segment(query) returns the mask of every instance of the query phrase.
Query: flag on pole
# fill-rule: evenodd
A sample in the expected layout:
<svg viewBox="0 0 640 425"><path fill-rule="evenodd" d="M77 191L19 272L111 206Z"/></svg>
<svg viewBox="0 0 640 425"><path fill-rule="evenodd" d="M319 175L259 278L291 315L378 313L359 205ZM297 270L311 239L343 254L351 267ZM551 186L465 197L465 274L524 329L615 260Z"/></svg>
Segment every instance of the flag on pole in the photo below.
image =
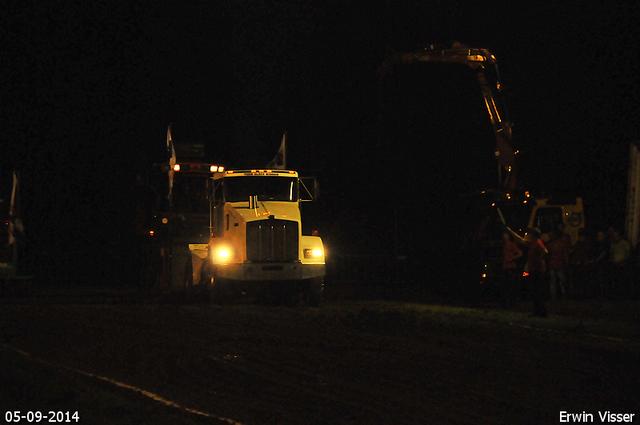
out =
<svg viewBox="0 0 640 425"><path fill-rule="evenodd" d="M171 126L169 124L167 134L167 153L169 157L169 169L168 173L169 177L169 187L168 198L171 203L172 200L172 193L174 177L175 172L174 167L176 163L176 155L175 150L172 139L171 132Z"/></svg>
<svg viewBox="0 0 640 425"><path fill-rule="evenodd" d="M283 135L282 141L278 152L274 158L267 164L267 168L272 169L286 169L286 131Z"/></svg>
<svg viewBox="0 0 640 425"><path fill-rule="evenodd" d="M9 229L8 227L9 245L15 244L16 240L16 236L24 235L24 228L20 218L19 217L19 208L18 185L18 175L14 170L13 175L13 186L11 196L9 215Z"/></svg>
<svg viewBox="0 0 640 425"><path fill-rule="evenodd" d="M499 207L498 206L497 211L502 222L505 227L507 225L504 217Z"/></svg>

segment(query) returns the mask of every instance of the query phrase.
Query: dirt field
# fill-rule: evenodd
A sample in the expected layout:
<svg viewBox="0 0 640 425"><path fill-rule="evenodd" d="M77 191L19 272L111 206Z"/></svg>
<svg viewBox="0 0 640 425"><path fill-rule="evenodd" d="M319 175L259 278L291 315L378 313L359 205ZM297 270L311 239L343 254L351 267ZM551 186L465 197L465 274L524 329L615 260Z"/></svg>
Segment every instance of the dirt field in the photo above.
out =
<svg viewBox="0 0 640 425"><path fill-rule="evenodd" d="M526 306L509 312L493 308L447 307L426 303L363 301L357 297L331 297L320 309L244 304L227 306L138 303L97 295L90 297L62 298L43 297L15 302L5 299L0 306L0 412L4 421L7 411L77 411L82 423L109 424L209 424L226 423L255 424L560 424L560 412L591 413L599 424L598 411L634 414L633 422L640 423L640 335L638 302L581 306L552 305L550 319L529 319Z"/></svg>

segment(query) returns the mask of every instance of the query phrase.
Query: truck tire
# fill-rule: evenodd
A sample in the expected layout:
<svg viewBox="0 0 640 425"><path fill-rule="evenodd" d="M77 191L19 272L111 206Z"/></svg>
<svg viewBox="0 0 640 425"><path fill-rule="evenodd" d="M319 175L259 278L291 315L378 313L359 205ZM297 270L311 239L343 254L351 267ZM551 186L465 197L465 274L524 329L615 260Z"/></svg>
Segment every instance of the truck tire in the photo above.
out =
<svg viewBox="0 0 640 425"><path fill-rule="evenodd" d="M210 298L211 302L215 304L222 305L226 303L228 299L228 289L229 283L227 279L216 277L214 277L212 285L210 291Z"/></svg>
<svg viewBox="0 0 640 425"><path fill-rule="evenodd" d="M324 277L315 277L317 278L306 279L303 294L306 305L310 307L319 307L322 301L324 282Z"/></svg>
<svg viewBox="0 0 640 425"><path fill-rule="evenodd" d="M184 291L193 285L193 270L192 266L191 253L187 245L183 244L174 244L172 247L172 252L170 258L171 263L170 288L171 291Z"/></svg>

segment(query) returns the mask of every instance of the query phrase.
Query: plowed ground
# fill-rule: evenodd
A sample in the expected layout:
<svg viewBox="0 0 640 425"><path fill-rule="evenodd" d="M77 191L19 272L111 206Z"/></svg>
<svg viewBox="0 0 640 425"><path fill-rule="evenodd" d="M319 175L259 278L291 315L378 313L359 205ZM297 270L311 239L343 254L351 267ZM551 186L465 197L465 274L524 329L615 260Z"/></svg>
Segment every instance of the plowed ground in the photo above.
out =
<svg viewBox="0 0 640 425"><path fill-rule="evenodd" d="M634 422L640 422L640 334L637 323L612 319L601 319L552 314L549 319L529 319L526 312L445 307L429 304L334 299L317 308L241 304L226 306L202 304L171 305L157 303L56 301L39 299L0 304L0 408L4 420L6 411L79 411L80 423L193 424L205 423L280 424L540 424L560 423L560 411L593 413L598 423L598 410L636 414Z"/></svg>

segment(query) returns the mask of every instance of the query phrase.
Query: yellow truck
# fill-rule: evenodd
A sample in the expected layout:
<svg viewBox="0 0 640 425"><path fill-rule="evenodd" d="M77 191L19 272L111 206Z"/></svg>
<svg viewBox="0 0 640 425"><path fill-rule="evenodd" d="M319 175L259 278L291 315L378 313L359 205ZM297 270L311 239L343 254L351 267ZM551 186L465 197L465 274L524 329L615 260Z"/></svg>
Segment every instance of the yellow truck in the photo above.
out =
<svg viewBox="0 0 640 425"><path fill-rule="evenodd" d="M322 239L316 235L303 235L300 203L315 199L315 184L305 184L296 171L273 169L252 169L248 170L227 170L213 174L209 197L210 209L210 238L203 256L204 246L190 246L193 254L199 248L202 260L201 283L212 286L210 292L214 302L223 302L235 296L242 296L252 293L294 302L300 301L310 306L318 306L321 302L325 272L325 253Z"/></svg>

